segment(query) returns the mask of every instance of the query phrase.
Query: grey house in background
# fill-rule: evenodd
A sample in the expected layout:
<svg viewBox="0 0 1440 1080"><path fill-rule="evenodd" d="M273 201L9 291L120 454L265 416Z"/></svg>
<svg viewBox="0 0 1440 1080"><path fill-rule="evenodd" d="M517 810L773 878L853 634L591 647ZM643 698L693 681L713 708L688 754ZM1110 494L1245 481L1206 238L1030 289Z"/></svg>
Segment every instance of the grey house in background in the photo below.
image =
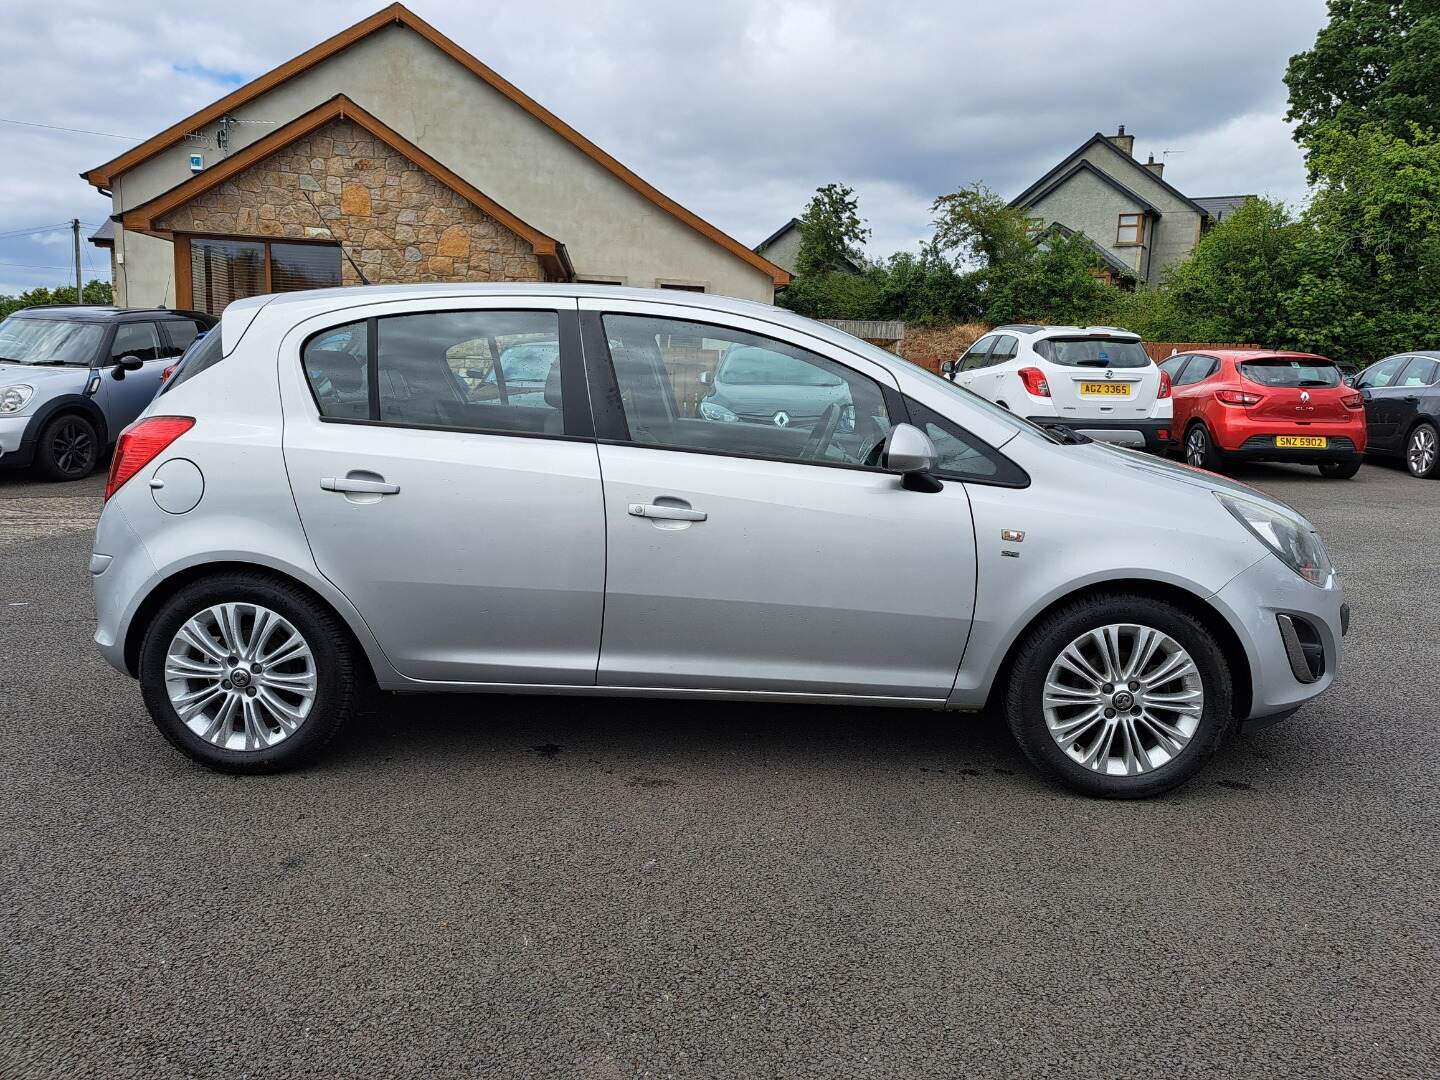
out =
<svg viewBox="0 0 1440 1080"><path fill-rule="evenodd" d="M794 275L802 237L799 218L793 218L752 250L757 254ZM846 258L842 269L848 272L857 274L861 272L860 267Z"/></svg>
<svg viewBox="0 0 1440 1080"><path fill-rule="evenodd" d="M1082 233L1095 244L1113 281L1158 284L1165 268L1188 257L1204 231L1255 196L1243 195L1190 198L1164 179L1164 164L1153 159L1141 164L1133 157L1134 139L1122 125L1114 136L1097 133L1018 196L1009 205L1026 211L1041 242L1051 229Z"/></svg>

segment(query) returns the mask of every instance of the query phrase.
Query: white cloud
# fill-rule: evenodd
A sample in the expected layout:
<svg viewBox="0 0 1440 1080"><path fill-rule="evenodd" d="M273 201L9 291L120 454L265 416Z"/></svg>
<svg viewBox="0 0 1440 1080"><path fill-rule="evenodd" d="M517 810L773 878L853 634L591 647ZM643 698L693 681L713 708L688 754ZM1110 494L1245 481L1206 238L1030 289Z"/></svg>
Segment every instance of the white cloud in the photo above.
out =
<svg viewBox="0 0 1440 1080"><path fill-rule="evenodd" d="M1137 152L1182 150L1168 158L1166 177L1190 194L1274 193L1293 200L1303 195L1303 167L1283 122L1285 61L1310 43L1324 18L1324 0L1211 0L1204 6L1147 0L1070 0L883 3L743 0L692 6L652 0L499 0L480 9L468 0L414 0L413 9L667 193L746 243L756 243L801 209L816 185L839 180L855 186L873 230L872 254L910 247L929 233L929 205L936 195L977 179L1013 195L1094 132L1123 122L1137 137ZM146 137L375 10L381 0L299 5L290 0L250 0L242 7L205 0L156 0L121 6L106 0L63 0L20 7L7 20L7 62L0 70L0 117ZM75 217L98 223L109 205L76 175L131 145L122 140L0 125L0 233ZM0 237L0 262L55 263L53 247ZM53 271L0 266L0 277L12 284L54 283ZM104 266L104 253L87 246L87 262Z"/></svg>

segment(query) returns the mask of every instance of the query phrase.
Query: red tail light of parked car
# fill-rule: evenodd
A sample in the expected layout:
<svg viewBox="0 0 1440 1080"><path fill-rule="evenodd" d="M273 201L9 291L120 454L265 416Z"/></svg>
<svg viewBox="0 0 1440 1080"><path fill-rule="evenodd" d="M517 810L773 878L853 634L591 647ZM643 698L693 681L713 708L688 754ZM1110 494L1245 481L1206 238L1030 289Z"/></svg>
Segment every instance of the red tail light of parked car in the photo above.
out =
<svg viewBox="0 0 1440 1080"><path fill-rule="evenodd" d="M195 418L178 416L155 416L142 419L121 433L114 451L104 495L105 501L109 498L179 437L194 426Z"/></svg>
<svg viewBox="0 0 1440 1080"><path fill-rule="evenodd" d="M1017 373L1023 384L1026 391L1033 396L1047 398L1051 396L1049 385L1044 373L1039 368L1031 367L1020 368Z"/></svg>

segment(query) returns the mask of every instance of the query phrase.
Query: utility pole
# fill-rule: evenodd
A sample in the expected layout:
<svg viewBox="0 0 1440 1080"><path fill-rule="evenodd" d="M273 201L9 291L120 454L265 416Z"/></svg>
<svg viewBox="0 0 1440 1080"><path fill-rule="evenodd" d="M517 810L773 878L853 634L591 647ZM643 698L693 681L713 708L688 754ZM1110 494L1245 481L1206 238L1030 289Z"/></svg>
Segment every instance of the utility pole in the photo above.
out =
<svg viewBox="0 0 1440 1080"><path fill-rule="evenodd" d="M76 217L71 223L73 238L74 266L75 270L76 298L77 305L83 301L82 265L81 256L80 222Z"/></svg>

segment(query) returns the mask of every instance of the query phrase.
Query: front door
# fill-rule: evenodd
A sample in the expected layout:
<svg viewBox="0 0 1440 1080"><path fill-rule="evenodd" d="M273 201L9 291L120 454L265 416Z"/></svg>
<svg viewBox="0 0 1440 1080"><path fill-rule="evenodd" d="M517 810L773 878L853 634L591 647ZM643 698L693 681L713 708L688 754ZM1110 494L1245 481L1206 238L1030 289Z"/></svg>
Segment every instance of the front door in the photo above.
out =
<svg viewBox="0 0 1440 1080"><path fill-rule="evenodd" d="M973 535L967 494L958 482L933 495L909 491L874 465L900 400L892 377L881 367L757 320L736 317L727 325L696 321L695 313L666 305L586 301L586 359L597 413L608 539L606 603L599 680L604 685L942 699L950 692L970 625L975 590ZM732 350L744 348L754 420L733 419L685 393L690 365L715 365ZM934 555L959 551L970 556L936 563ZM760 408L767 387L773 388L775 409ZM808 393L820 404L814 409L794 405ZM813 418L796 424L791 411Z"/></svg>
<svg viewBox="0 0 1440 1080"><path fill-rule="evenodd" d="M356 606L396 670L413 679L445 682L592 685L598 656L604 576L604 511L575 332L574 300L466 299L439 311L432 301L402 301L366 310L374 317L307 324L290 335L281 349L281 381L285 402L284 451L292 489L317 566ZM545 368L538 385L506 387L505 370Z"/></svg>
<svg viewBox="0 0 1440 1080"><path fill-rule="evenodd" d="M1388 358L1370 366L1360 373L1354 385L1366 397L1364 406L1367 432L1367 445L1377 450L1399 452L1402 434L1401 422L1407 410L1403 397L1415 391L1402 389L1399 385L1400 375L1409 361L1409 356L1404 355Z"/></svg>
<svg viewBox="0 0 1440 1080"><path fill-rule="evenodd" d="M122 429L134 421L154 397L160 385L164 370L178 354L161 335L156 323L148 320L119 323L115 330L108 356L100 368L92 374L93 399L105 415L110 441L114 440ZM133 357L143 362L140 370L125 371L122 378L114 378L121 370L116 366L123 357Z"/></svg>

